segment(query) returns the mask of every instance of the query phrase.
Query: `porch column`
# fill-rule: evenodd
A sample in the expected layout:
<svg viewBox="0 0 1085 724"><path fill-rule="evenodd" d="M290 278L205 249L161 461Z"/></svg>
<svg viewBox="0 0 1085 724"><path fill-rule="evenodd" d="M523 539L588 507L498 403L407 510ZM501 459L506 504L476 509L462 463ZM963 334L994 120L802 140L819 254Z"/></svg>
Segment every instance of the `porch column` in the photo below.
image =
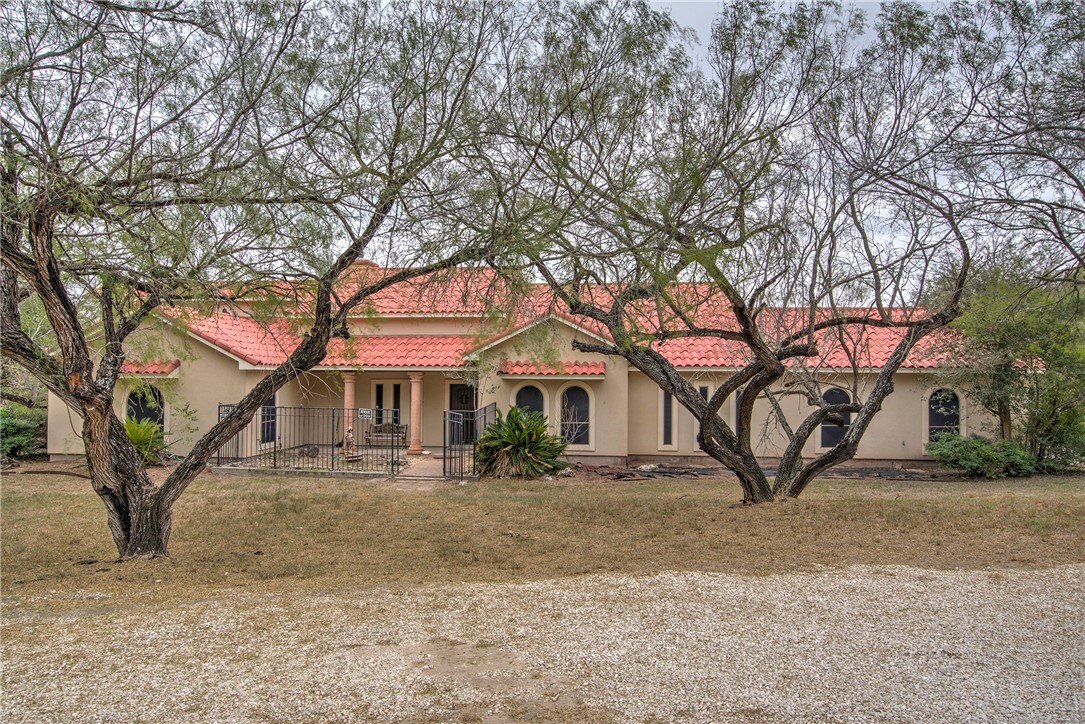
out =
<svg viewBox="0 0 1085 724"><path fill-rule="evenodd" d="M411 372L409 375L411 386L410 435L410 442L407 451L408 455L417 455L423 452L421 443L423 372Z"/></svg>
<svg viewBox="0 0 1085 724"><path fill-rule="evenodd" d="M355 426L355 417L354 408L356 407L355 388L355 371L343 371L341 373L343 384L343 406L344 410L343 415L343 439L346 440L347 431ZM343 452L349 452L345 448Z"/></svg>

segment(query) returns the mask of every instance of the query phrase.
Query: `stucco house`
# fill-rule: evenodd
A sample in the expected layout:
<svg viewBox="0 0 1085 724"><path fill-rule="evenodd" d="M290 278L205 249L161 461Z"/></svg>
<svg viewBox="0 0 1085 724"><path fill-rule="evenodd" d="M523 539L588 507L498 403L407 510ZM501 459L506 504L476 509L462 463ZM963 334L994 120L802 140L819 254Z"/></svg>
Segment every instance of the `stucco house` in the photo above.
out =
<svg viewBox="0 0 1085 724"><path fill-rule="evenodd" d="M606 340L604 329L561 308L541 285L515 295L499 291L491 274L463 269L434 280L400 283L370 298L350 321L350 340L335 339L324 362L278 391L255 424L260 445L273 450L305 445L342 447L352 420L364 413L370 421L391 410L404 433L405 452L439 454L446 443L445 412L494 406L502 412L514 404L538 410L547 417L554 432L570 439L569 457L593 464L654 462L710 463L697 446L694 418L623 358L573 351L574 338ZM279 313L255 312L263 302L241 299L210 311L168 310L143 328L124 368L116 402L118 414L160 419L175 453L182 454L218 419L224 406L237 401L271 369L283 361L296 343L303 320L284 305ZM894 378L896 387L861 443L854 464L885 465L928 460L924 449L932 434L956 427L963 435L985 429L991 421L955 390L946 389L937 374L945 355L919 348ZM830 350L815 372L835 402L871 383L896 341L896 329L876 329L863 338L858 366L854 350ZM660 345L661 352L706 396L743 361L741 348L716 338L672 339ZM54 457L83 454L77 419L58 399L50 398L48 452ZM346 409L341 422L309 439L283 439L284 411ZM785 440L766 400L754 407L759 453L770 464ZM808 442L810 456L836 442L841 428L828 423ZM802 419L811 409L801 396L787 395L778 398L787 419ZM370 261L356 262L355 277L386 273ZM733 426L735 405L731 401L719 414Z"/></svg>

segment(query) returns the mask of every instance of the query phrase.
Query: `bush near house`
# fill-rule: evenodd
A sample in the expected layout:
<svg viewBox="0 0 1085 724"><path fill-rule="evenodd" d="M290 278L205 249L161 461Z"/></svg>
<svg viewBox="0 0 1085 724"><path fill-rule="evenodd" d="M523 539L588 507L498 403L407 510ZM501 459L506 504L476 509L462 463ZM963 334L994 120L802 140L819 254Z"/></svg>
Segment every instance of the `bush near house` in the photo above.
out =
<svg viewBox="0 0 1085 724"><path fill-rule="evenodd" d="M148 419L139 419L127 418L124 423L125 431L140 457L146 465L153 465L160 462L167 448L162 427L155 421Z"/></svg>
<svg viewBox="0 0 1085 724"><path fill-rule="evenodd" d="M982 477L992 479L1004 477L1026 477L1036 472L1037 462L1035 457L1016 441L1008 440L992 441L976 435L965 437L954 435L942 435L928 445L928 452L945 466L961 471L971 477Z"/></svg>
<svg viewBox="0 0 1085 724"><path fill-rule="evenodd" d="M565 439L549 433L546 420L541 413L513 406L503 418L499 411L496 420L488 425L477 443L475 456L481 474L496 477L535 478L567 467L567 463L561 459L568 444Z"/></svg>
<svg viewBox="0 0 1085 724"><path fill-rule="evenodd" d="M46 430L47 412L43 409L29 409L18 406L5 406L0 409L0 455L25 459L44 454L46 447Z"/></svg>

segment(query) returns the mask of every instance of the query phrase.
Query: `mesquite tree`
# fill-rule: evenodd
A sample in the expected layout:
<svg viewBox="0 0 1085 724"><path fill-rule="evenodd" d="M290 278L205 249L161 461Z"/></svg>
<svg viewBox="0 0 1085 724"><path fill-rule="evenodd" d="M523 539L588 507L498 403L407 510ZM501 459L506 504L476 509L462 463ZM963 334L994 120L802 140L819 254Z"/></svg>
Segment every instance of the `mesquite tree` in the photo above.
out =
<svg viewBox="0 0 1085 724"><path fill-rule="evenodd" d="M3 7L2 181L2 355L25 368L80 416L92 486L103 502L120 557L167 555L173 505L216 449L241 429L268 395L323 360L330 338L348 336L346 317L365 297L396 282L493 253L488 236L433 221L429 209L457 203L460 155L501 81L487 61L527 12L510 6L475 2L266 4L180 3L141 6L92 2L72 4L28 1ZM134 331L161 307L228 301L231 295L258 293L262 289L287 293L308 317L301 343L213 427L160 485L151 482L114 411L114 389ZM336 280L394 225L402 269L343 290ZM56 340L56 349L46 350L21 329L20 304L29 293L41 302Z"/></svg>
<svg viewBox="0 0 1085 724"><path fill-rule="evenodd" d="M957 62L955 27L911 4L888 4L865 39L860 18L823 3L784 9L754 2L730 4L717 19L703 63L688 57L686 40L667 18L639 4L581 6L554 17L539 44L509 62L522 76L504 114L502 156L486 165L498 183L514 169L516 180L493 211L523 230L522 256L551 287L558 303L606 328L611 342L574 341L579 350L621 356L669 393L698 419L700 448L739 476L747 503L798 495L817 474L854 456L860 440L893 388L893 376L916 347L954 320L973 252L994 228L985 205L974 203L974 183L960 174L960 150L986 119L976 109L977 90L995 79ZM666 356L668 343L681 338L717 339L742 360L706 400ZM755 455L754 404L759 399L770 405L786 441L774 481L767 478ZM894 346L882 368L866 375L869 331L887 328L894 330ZM807 442L824 421L841 421L851 419L837 445L806 459ZM937 308L917 304L932 274L953 279ZM813 410L796 424L781 414L780 396L801 395ZM737 395L737 424L731 428L718 412ZM849 401L825 400L825 385L848 388ZM828 356L843 351L850 369L826 370Z"/></svg>

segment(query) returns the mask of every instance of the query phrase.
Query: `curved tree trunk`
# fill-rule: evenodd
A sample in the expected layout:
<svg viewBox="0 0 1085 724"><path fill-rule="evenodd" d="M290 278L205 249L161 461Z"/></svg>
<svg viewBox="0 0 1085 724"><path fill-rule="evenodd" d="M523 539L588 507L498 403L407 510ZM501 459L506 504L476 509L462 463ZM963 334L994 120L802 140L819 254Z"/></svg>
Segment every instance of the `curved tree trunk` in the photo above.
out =
<svg viewBox="0 0 1085 724"><path fill-rule="evenodd" d="M108 524L120 558L168 556L168 542L172 520L171 510L160 505L156 489L146 471L145 467L128 438L123 425L113 412L110 405L101 400L98 404L85 408L83 431L87 460L93 487L106 508Z"/></svg>

